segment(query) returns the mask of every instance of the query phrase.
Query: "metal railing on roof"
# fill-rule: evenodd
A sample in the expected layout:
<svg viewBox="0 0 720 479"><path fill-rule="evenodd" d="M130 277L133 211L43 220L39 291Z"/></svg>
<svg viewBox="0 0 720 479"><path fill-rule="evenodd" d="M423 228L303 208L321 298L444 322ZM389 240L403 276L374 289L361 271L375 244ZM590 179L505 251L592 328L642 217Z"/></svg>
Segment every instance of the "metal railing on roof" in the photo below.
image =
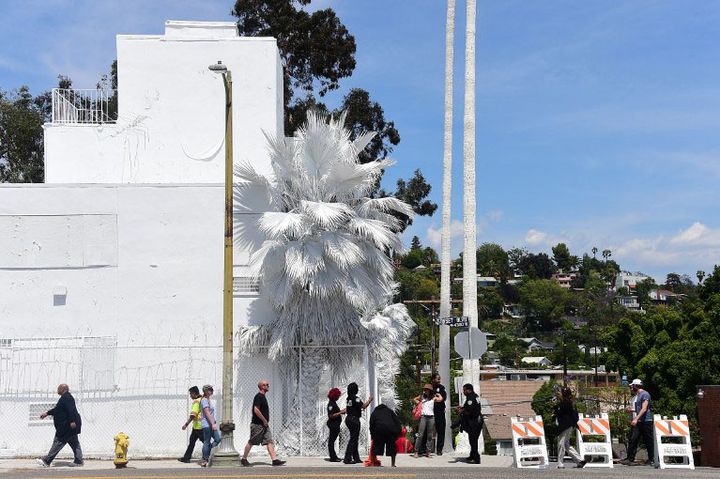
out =
<svg viewBox="0 0 720 479"><path fill-rule="evenodd" d="M67 89L55 88L52 92L52 122L62 124L94 124L115 123L117 119L117 90L91 89Z"/></svg>

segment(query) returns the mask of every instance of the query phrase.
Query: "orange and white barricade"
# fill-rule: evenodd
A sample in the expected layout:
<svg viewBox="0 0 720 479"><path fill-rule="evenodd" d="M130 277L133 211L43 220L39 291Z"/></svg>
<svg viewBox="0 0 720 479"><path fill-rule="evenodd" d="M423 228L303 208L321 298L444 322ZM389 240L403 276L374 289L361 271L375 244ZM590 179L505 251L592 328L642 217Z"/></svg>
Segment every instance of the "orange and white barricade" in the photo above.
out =
<svg viewBox="0 0 720 479"><path fill-rule="evenodd" d="M541 416L536 416L532 418L511 417L511 424L515 462L515 466L519 468L533 468L548 467L549 463L546 440L544 429L544 424Z"/></svg>
<svg viewBox="0 0 720 479"><path fill-rule="evenodd" d="M604 413L599 416L585 416L580 413L577 425L577 433L578 453L583 459L587 461L586 468L596 467L613 468L612 446L609 420L607 414ZM598 442L588 442L584 436L602 437L602 441ZM588 460L586 456L591 456L592 459L600 459L600 461Z"/></svg>
<svg viewBox="0 0 720 479"><path fill-rule="evenodd" d="M657 463L660 469L675 468L695 469L692 451L689 423L686 415L676 416L671 419L658 415L654 415L655 446ZM663 442L663 438L674 438L667 442ZM670 461L666 462L669 457Z"/></svg>

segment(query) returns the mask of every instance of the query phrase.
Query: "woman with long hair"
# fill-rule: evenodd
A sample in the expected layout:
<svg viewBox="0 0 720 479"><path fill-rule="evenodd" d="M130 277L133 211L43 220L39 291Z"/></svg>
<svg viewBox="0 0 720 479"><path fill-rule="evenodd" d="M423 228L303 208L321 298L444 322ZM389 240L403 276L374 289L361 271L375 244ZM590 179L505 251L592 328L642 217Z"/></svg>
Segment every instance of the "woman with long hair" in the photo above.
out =
<svg viewBox="0 0 720 479"><path fill-rule="evenodd" d="M418 433L415 444L415 453L414 457L418 458L420 454L430 458L430 453L433 449L432 444L435 418L434 413L434 403L443 401L441 394L434 393L434 387L430 384L425 384L421 395L414 398L415 405L421 404L421 415L418 427Z"/></svg>

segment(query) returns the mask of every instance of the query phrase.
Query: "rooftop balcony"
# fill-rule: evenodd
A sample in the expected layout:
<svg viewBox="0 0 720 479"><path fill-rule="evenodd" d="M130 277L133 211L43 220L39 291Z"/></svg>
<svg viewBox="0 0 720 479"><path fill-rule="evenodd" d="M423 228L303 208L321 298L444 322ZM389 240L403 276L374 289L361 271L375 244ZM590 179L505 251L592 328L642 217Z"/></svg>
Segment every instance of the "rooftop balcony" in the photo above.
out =
<svg viewBox="0 0 720 479"><path fill-rule="evenodd" d="M87 124L94 125L110 123L116 123L118 114L117 90L91 89L65 89L55 88L52 92L52 124Z"/></svg>

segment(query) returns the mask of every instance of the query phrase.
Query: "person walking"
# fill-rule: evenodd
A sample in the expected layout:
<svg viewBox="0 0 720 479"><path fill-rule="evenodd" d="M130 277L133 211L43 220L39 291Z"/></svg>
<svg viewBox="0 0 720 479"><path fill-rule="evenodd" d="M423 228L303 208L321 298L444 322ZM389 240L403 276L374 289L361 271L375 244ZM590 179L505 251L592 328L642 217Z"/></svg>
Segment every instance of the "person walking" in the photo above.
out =
<svg viewBox="0 0 720 479"><path fill-rule="evenodd" d="M627 452L627 456L625 460L620 461L621 464L633 466L640 464L635 463L635 457L641 436L644 442L648 456L648 464L654 467L654 458L653 418L651 408L651 397L649 393L643 389L643 383L641 379L634 379L629 386L634 394L633 406L627 410L633 414L633 418L631 422L632 427Z"/></svg>
<svg viewBox="0 0 720 479"><path fill-rule="evenodd" d="M220 433L215 415L215 406L211 398L214 393L213 386L208 384L203 386L203 396L200 403L201 411L201 422L203 437L202 459L199 466L207 467L212 449L218 446L221 440Z"/></svg>
<svg viewBox="0 0 720 479"><path fill-rule="evenodd" d="M201 415L201 403L202 397L197 386L192 386L188 391L192 402L189 417L182 427L183 432L192 422L192 428L188 445L183 457L179 458L178 461L185 463L189 463L195 448L195 444L198 440L204 444L204 440L203 433Z"/></svg>
<svg viewBox="0 0 720 479"><path fill-rule="evenodd" d="M259 392L254 396L251 412L252 416L250 428L250 437L244 449L244 453L241 462L242 466L248 467L252 465L247 459L251 449L255 445L265 445L272 461L272 466L281 466L287 462L277 458L274 447L274 443L269 426L269 406L266 395L269 390L269 382L266 380L261 380L258 384Z"/></svg>
<svg viewBox="0 0 720 479"><path fill-rule="evenodd" d="M564 386L561 390L561 398L554 408L554 415L558 428L559 434L557 439L558 457L557 455L558 468L564 468L564 459L566 451L570 454L572 460L576 463L578 468L583 468L586 463L577 452L570 444L570 436L578 421L579 417L572 395L571 389Z"/></svg>
<svg viewBox="0 0 720 479"><path fill-rule="evenodd" d="M374 398L371 396L364 402L358 397L359 387L354 381L348 385L347 390L346 415L345 423L350 433L350 437L346 447L343 463L348 464L362 463L363 462L360 458L359 451L360 418L363 410L367 408Z"/></svg>
<svg viewBox="0 0 720 479"><path fill-rule="evenodd" d="M435 393L432 384L425 384L421 395L414 398L415 405L421 404L421 413L415 445L415 452L414 457L418 458L421 454L429 458L434 447L432 447L433 432L435 425L435 404L443 400L439 393Z"/></svg>
<svg viewBox="0 0 720 479"><path fill-rule="evenodd" d="M72 467L83 466L84 462L81 448L78 436L81 432L82 421L73 397L70 393L68 385L63 383L58 386L57 393L60 397L55 407L41 414L39 418L44 419L48 416L52 416L55 429L55 435L50 449L47 455L36 459L36 462L43 467L49 467L53 460L63 447L67 444L71 447L74 457L74 461L69 465Z"/></svg>
<svg viewBox="0 0 720 479"><path fill-rule="evenodd" d="M397 452L396 445L396 441L401 434L402 429L400 421L396 413L384 404L380 404L375 408L370 417L369 424L370 433L373 445L372 450L372 456L376 457L382 455L386 455L391 457L391 466L396 467L395 461Z"/></svg>
<svg viewBox="0 0 720 479"><path fill-rule="evenodd" d="M340 462L341 460L337 455L335 451L335 442L339 436L342 420L341 416L346 412L346 408L341 410L336 401L341 397L341 391L337 388L332 388L328 393L328 407L327 405L328 416L327 425L329 429L328 443L329 461L332 462Z"/></svg>
<svg viewBox="0 0 720 479"><path fill-rule="evenodd" d="M436 435L436 452L438 456L442 455L444 446L446 426L446 416L445 418L446 408L447 392L445 387L441 383L441 377L439 373L434 373L432 376L431 381L435 394L439 394L443 400L434 402L434 415Z"/></svg>
<svg viewBox="0 0 720 479"><path fill-rule="evenodd" d="M480 464L481 460L478 447L478 442L482 429L483 422L481 405L479 397L475 392L472 384L468 383L463 386L463 392L465 400L462 406L458 406L458 410L461 416L460 421L461 430L468 433L471 450L470 455L466 461L473 464Z"/></svg>

